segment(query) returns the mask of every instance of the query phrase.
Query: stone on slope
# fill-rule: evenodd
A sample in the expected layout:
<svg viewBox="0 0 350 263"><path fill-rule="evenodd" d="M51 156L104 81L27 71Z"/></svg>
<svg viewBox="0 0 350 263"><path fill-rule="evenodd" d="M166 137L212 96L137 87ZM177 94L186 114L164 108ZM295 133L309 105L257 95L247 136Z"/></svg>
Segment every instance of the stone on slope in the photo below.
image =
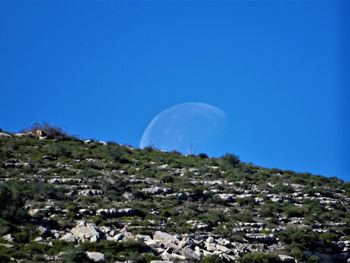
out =
<svg viewBox="0 0 350 263"><path fill-rule="evenodd" d="M97 262L105 261L105 257L104 254L103 254L99 252L86 252L87 257L92 260L92 261Z"/></svg>
<svg viewBox="0 0 350 263"><path fill-rule="evenodd" d="M60 240L64 241L68 243L74 243L76 240L72 233L66 233L65 235L60 238Z"/></svg>
<svg viewBox="0 0 350 263"><path fill-rule="evenodd" d="M156 240L162 241L164 243L178 243L179 241L176 236L174 236L165 232L159 231L155 231L154 236L153 234L153 239Z"/></svg>
<svg viewBox="0 0 350 263"><path fill-rule="evenodd" d="M72 228L71 231L74 237L80 241L84 242L89 241L96 241L99 239L100 235L100 234L95 224L91 223L87 223L84 221L78 221L76 227Z"/></svg>

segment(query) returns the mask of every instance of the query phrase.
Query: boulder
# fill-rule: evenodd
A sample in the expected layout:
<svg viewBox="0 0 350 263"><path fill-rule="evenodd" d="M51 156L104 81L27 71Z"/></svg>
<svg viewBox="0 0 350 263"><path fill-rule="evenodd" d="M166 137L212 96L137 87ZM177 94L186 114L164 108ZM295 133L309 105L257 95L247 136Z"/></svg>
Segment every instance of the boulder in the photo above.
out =
<svg viewBox="0 0 350 263"><path fill-rule="evenodd" d="M174 236L165 232L160 231L156 231L153 236L153 239L156 240L162 241L164 243L178 243L179 241L176 236Z"/></svg>
<svg viewBox="0 0 350 263"><path fill-rule="evenodd" d="M76 227L72 228L71 231L74 237L80 241L84 242L89 241L93 242L98 240L100 237L100 233L97 228L95 224L91 223L87 223L84 221L78 221Z"/></svg>
<svg viewBox="0 0 350 263"><path fill-rule="evenodd" d="M200 256L193 250L189 247L186 247L182 249L181 253L185 258L189 260L193 260L198 261L200 258Z"/></svg>
<svg viewBox="0 0 350 263"><path fill-rule="evenodd" d="M76 240L72 233L66 233L65 235L60 238L60 240L64 241L68 243L74 243Z"/></svg>
<svg viewBox="0 0 350 263"><path fill-rule="evenodd" d="M281 262L290 263L294 263L296 262L294 258L290 256L286 255L278 255L279 258Z"/></svg>
<svg viewBox="0 0 350 263"><path fill-rule="evenodd" d="M235 201L235 195L231 194L218 194L217 196L222 200L225 202L230 202L228 203L233 202Z"/></svg>
<svg viewBox="0 0 350 263"><path fill-rule="evenodd" d="M86 252L87 257L93 261L94 262L100 262L105 261L105 257L104 254L103 254L99 252Z"/></svg>
<svg viewBox="0 0 350 263"><path fill-rule="evenodd" d="M136 240L145 242L148 241L152 240L152 239L149 235L145 235L137 234L135 237Z"/></svg>
<svg viewBox="0 0 350 263"><path fill-rule="evenodd" d="M12 136L12 135L2 132L0 132L0 137L5 138L11 138Z"/></svg>
<svg viewBox="0 0 350 263"><path fill-rule="evenodd" d="M9 242L13 242L14 240L14 239L11 234L7 234L7 235L2 236L2 239L8 241Z"/></svg>

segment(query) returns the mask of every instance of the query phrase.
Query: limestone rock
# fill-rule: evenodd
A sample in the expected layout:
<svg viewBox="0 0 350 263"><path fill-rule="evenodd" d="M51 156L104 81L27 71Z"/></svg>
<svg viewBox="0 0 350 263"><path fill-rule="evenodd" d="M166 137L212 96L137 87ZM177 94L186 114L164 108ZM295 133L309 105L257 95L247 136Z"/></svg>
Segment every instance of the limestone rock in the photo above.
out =
<svg viewBox="0 0 350 263"><path fill-rule="evenodd" d="M177 236L174 236L165 232L160 231L156 231L153 236L154 241L155 240L159 240L165 243L177 243L180 241L175 237Z"/></svg>
<svg viewBox="0 0 350 263"><path fill-rule="evenodd" d="M68 243L74 243L76 240L72 233L66 233L65 235L60 238L60 240L64 241Z"/></svg>
<svg viewBox="0 0 350 263"><path fill-rule="evenodd" d="M294 258L290 256L286 255L278 255L279 259L283 262L288 263L294 263L296 262Z"/></svg>
<svg viewBox="0 0 350 263"><path fill-rule="evenodd" d="M86 252L87 257L93 261L96 262L100 262L105 261L105 257L104 254L97 252Z"/></svg>
<svg viewBox="0 0 350 263"><path fill-rule="evenodd" d="M79 221L75 227L71 229L71 232L75 238L76 238L80 241L84 242L92 239L92 241L96 240L97 242L98 238L99 240L100 234L95 224L91 223L87 223L84 221Z"/></svg>

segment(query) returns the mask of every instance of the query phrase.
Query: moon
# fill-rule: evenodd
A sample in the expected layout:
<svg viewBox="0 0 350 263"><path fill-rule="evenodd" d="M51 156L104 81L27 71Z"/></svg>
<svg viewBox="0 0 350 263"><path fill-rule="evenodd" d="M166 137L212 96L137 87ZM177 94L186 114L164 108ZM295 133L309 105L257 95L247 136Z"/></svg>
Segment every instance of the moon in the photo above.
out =
<svg viewBox="0 0 350 263"><path fill-rule="evenodd" d="M209 104L197 102L189 102L176 105L161 112L153 118L144 131L140 141L140 148L144 148L148 146L154 147L161 150L168 151L177 151L186 154L209 153L220 152L220 148L224 143L226 127L228 122L227 114L219 108Z"/></svg>

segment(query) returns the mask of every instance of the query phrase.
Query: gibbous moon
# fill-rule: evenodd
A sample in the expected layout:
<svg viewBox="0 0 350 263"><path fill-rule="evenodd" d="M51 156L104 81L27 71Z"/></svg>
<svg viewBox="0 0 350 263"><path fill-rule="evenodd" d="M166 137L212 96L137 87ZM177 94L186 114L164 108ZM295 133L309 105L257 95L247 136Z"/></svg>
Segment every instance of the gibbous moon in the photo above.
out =
<svg viewBox="0 0 350 263"><path fill-rule="evenodd" d="M142 136L140 143L140 148L151 146L164 151L171 151L175 150L185 154L190 154L222 152L220 149L224 142L227 122L227 114L217 107L203 103L191 102L176 105L161 112L149 123Z"/></svg>

